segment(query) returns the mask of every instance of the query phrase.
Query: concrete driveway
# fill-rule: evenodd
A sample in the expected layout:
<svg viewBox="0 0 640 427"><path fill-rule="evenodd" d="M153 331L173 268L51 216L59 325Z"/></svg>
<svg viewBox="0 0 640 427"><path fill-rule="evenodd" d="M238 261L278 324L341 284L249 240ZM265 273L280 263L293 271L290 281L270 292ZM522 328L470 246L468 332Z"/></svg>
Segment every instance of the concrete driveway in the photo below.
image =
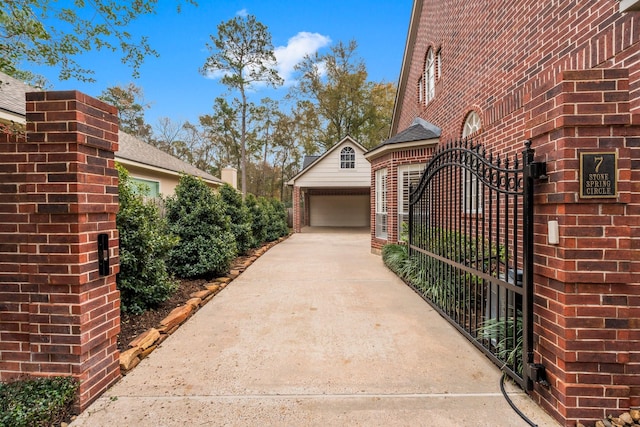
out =
<svg viewBox="0 0 640 427"><path fill-rule="evenodd" d="M71 426L438 426L528 426L506 403L499 389L500 371L428 305L383 265L381 258L370 253L368 232L344 233L308 230L273 247L204 307L148 357L75 420ZM539 426L559 426L520 390L508 385L510 396L520 409Z"/></svg>

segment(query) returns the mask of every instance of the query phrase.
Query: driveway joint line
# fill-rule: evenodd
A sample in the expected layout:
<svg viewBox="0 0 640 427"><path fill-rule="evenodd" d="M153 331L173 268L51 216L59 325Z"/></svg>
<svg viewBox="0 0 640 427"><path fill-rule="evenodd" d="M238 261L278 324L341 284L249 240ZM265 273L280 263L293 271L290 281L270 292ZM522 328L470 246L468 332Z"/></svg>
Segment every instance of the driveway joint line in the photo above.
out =
<svg viewBox="0 0 640 427"><path fill-rule="evenodd" d="M116 395L104 396L108 398L129 399L150 398L168 400L199 399L212 399L231 400L235 399L242 400L294 399L304 399L361 398L464 398L475 397L479 398L488 397L502 397L501 392L486 392L484 393L381 393L369 394L365 393L343 394L326 394L322 393L316 394L260 394L238 395L193 395L171 396L141 395ZM515 391L506 393L513 396L527 396L523 391Z"/></svg>

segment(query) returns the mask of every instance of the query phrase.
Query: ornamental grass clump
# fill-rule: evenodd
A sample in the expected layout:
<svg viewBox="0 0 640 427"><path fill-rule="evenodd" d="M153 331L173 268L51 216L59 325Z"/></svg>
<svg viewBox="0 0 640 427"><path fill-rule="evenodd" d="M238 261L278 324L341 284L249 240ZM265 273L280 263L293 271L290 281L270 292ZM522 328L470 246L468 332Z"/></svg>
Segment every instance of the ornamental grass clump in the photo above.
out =
<svg viewBox="0 0 640 427"><path fill-rule="evenodd" d="M231 230L231 223L221 199L202 179L184 174L175 190L175 195L167 199L166 208L166 213L170 231L179 237L179 243L170 250L168 262L169 268L176 276L184 278L207 277L214 277L225 273L229 270L232 260L237 256L237 248L234 235Z"/></svg>

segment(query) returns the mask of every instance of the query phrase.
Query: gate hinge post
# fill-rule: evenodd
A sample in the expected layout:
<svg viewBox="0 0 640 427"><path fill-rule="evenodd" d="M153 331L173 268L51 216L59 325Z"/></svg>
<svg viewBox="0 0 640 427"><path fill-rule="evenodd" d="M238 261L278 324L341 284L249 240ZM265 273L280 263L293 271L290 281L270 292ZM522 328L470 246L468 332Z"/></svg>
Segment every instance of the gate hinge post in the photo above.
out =
<svg viewBox="0 0 640 427"><path fill-rule="evenodd" d="M526 387L530 390L533 388L533 383L538 383L546 388L550 387L550 384L547 379L546 372L544 365L537 363L528 363L524 365L527 372L527 378L530 380Z"/></svg>
<svg viewBox="0 0 640 427"><path fill-rule="evenodd" d="M534 161L528 165L529 169L529 174L533 179L537 179L544 180L548 179L547 173L546 162L538 162Z"/></svg>

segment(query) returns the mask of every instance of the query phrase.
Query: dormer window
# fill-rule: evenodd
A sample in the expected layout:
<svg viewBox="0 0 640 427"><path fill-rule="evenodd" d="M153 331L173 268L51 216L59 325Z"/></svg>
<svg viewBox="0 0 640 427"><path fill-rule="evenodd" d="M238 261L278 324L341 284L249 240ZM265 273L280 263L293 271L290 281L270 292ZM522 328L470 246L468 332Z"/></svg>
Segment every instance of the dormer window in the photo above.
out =
<svg viewBox="0 0 640 427"><path fill-rule="evenodd" d="M342 149L340 155L340 169L355 169L355 150L351 147L347 146Z"/></svg>

